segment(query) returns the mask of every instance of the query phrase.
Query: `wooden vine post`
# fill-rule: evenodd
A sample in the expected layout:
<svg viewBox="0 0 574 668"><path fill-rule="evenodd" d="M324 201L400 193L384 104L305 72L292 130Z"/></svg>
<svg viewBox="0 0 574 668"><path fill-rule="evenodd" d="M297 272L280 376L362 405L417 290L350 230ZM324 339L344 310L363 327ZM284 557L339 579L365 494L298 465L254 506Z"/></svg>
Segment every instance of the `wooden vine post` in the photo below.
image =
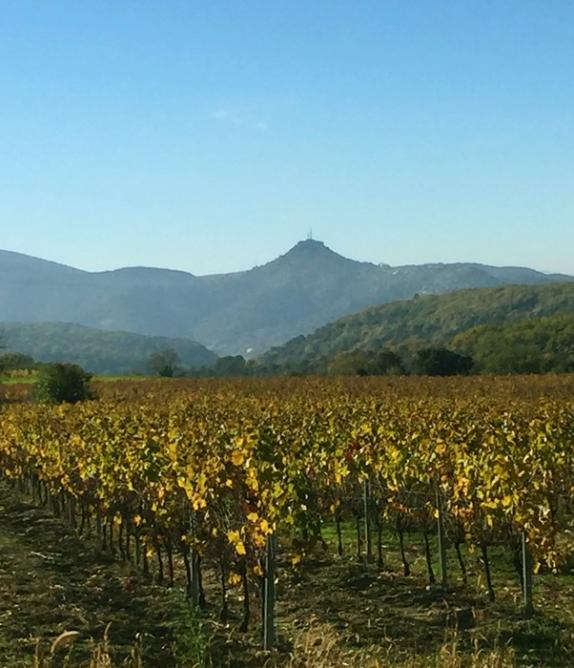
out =
<svg viewBox="0 0 574 668"><path fill-rule="evenodd" d="M193 545L191 546L189 558L190 569L189 578L189 598L193 607L198 609L200 602L200 568L199 555ZM194 511L190 503L189 508L189 528L191 537L196 535L196 521Z"/></svg>
<svg viewBox="0 0 574 668"><path fill-rule="evenodd" d="M269 651L274 647L275 639L275 538L274 534L267 535L266 544L264 585L263 618L263 644L264 650Z"/></svg>
<svg viewBox="0 0 574 668"><path fill-rule="evenodd" d="M523 600L526 614L530 615L534 612L533 597L533 571L532 558L528 542L528 538L526 532L522 532L521 539L522 564Z"/></svg>
<svg viewBox="0 0 574 668"><path fill-rule="evenodd" d="M191 548L190 560L191 570L191 585L190 589L192 605L197 608L200 604L200 564L199 555L195 549Z"/></svg>
<svg viewBox="0 0 574 668"><path fill-rule="evenodd" d="M438 481L435 485L436 493L437 521L437 532L439 559L441 586L446 587L448 583L448 569L446 549L446 537L444 525L444 511L442 495Z"/></svg>
<svg viewBox="0 0 574 668"><path fill-rule="evenodd" d="M365 537L365 561L367 564L373 561L372 543L371 510L371 491L369 479L366 479L363 484L363 497L364 515Z"/></svg>

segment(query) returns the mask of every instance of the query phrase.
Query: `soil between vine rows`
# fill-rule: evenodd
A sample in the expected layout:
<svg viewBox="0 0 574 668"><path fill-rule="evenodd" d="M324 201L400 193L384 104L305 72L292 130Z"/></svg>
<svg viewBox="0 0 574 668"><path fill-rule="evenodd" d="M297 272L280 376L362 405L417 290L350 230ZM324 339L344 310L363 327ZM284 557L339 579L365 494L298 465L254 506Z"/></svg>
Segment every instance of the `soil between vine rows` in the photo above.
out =
<svg viewBox="0 0 574 668"><path fill-rule="evenodd" d="M486 648L510 642L516 649L519 665L571 666L570 640L574 637L574 579L571 575L538 577L536 589L537 613L533 619L525 619L520 612L518 583L506 554L492 550L498 600L495 605L488 604L480 587L462 588L457 581L456 565L452 564L453 586L446 591L426 586L422 550L417 535L408 544L414 575L405 579L392 544L386 545L389 570L379 573L374 566L359 565L352 557L352 531L346 536L349 557L335 558L332 536L327 529L324 535L331 549L323 554L320 550L299 569L279 569L277 616L279 651L269 658L260 651L258 604L254 599L252 629L246 636L238 632L242 604L237 590L230 591L231 619L225 626L209 620L216 620L219 594L214 576L206 569L207 610L203 612L205 634L209 637L212 666L242 666L285 665L289 660L293 638L314 626L332 629L351 658L355 651L376 647L388 655L390 665L408 665L409 656L435 656L456 625L461 649L470 651L476 637ZM110 650L116 666L129 659L138 637L142 637L143 666L192 666L191 658L182 658L181 645L189 641L183 604L165 587L143 583L129 564L122 563L80 539L57 518L0 483L0 667L17 668L31 665L38 640L46 644L67 629L81 632L73 648L71 666L87 665L95 643L100 642L109 623ZM467 554L471 585L480 579L480 568L475 557Z"/></svg>
<svg viewBox="0 0 574 668"><path fill-rule="evenodd" d="M179 621L172 610L169 594L161 587L141 584L135 581L128 566L117 562L83 542L48 512L15 493L4 484L0 484L0 666L10 668L32 665L38 639L48 644L64 631L76 630L81 634L74 644L70 661L72 666L84 665L89 659L95 644L103 639L106 626L111 623L109 634L111 652L118 664L128 657L136 644L137 634L145 634L144 649L147 665L176 666L171 647Z"/></svg>

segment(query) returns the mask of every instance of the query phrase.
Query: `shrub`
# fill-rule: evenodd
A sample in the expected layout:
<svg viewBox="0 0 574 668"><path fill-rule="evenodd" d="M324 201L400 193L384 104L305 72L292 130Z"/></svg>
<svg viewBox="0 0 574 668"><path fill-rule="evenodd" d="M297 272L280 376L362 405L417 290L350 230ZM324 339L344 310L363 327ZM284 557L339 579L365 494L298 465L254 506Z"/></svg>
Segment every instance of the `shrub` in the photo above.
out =
<svg viewBox="0 0 574 668"><path fill-rule="evenodd" d="M456 353L450 350L442 348L426 348L418 351L415 358L414 365L414 372L418 374L436 376L465 375L469 374L472 369L474 363L472 358L468 356Z"/></svg>
<svg viewBox="0 0 574 668"><path fill-rule="evenodd" d="M43 366L40 370L36 387L36 398L40 401L48 403L74 403L93 398L94 394L90 386L91 375L85 371L78 365L65 363L54 363Z"/></svg>

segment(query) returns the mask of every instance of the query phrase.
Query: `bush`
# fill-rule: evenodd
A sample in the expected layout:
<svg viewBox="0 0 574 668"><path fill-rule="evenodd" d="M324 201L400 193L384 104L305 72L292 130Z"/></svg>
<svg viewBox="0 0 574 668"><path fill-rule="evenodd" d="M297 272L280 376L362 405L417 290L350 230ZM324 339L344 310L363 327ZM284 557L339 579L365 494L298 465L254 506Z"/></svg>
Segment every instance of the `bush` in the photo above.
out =
<svg viewBox="0 0 574 668"><path fill-rule="evenodd" d="M95 397L90 386L91 375L75 364L60 363L46 364L40 370L36 387L36 398L40 401L48 403L74 403Z"/></svg>
<svg viewBox="0 0 574 668"><path fill-rule="evenodd" d="M469 356L459 354L447 349L441 348L426 348L418 351L415 358L414 365L414 372L418 374L436 376L465 375L469 374L473 367L473 359Z"/></svg>
<svg viewBox="0 0 574 668"><path fill-rule="evenodd" d="M402 360L398 354L391 350L381 349L376 351L362 350L357 349L352 351L338 353L329 363L327 370L329 374L338 375L358 375L362 376L377 375L402 375L406 373Z"/></svg>

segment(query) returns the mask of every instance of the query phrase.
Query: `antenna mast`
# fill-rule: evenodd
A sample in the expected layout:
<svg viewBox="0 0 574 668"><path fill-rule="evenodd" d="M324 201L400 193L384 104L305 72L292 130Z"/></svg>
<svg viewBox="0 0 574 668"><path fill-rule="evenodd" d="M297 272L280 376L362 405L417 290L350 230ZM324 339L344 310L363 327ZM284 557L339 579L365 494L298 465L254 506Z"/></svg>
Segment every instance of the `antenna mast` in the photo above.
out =
<svg viewBox="0 0 574 668"><path fill-rule="evenodd" d="M307 240L313 240L313 236L312 227L310 227L309 230L307 237Z"/></svg>

